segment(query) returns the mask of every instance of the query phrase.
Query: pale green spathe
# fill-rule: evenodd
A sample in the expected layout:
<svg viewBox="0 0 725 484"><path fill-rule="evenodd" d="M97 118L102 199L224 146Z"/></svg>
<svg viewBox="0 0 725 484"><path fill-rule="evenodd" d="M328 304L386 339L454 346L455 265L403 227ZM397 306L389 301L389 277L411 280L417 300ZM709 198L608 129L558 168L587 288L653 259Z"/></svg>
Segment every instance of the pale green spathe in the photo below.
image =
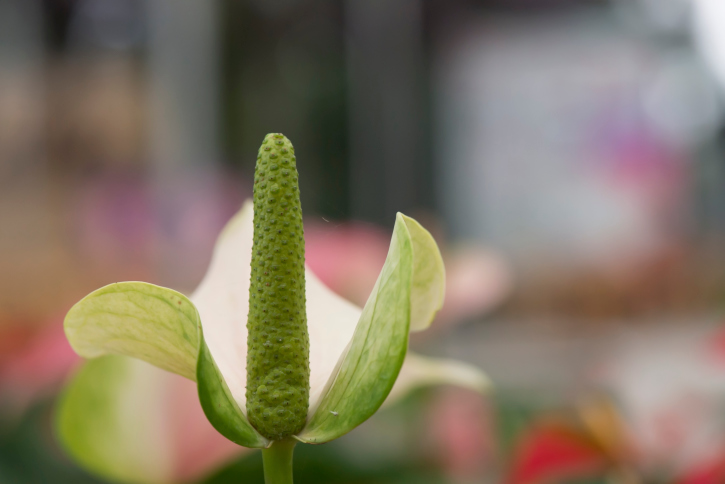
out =
<svg viewBox="0 0 725 484"><path fill-rule="evenodd" d="M142 282L122 282L108 285L93 292L72 307L65 319L64 325L67 338L76 353L86 358L93 358L109 354L131 356L191 379L195 379L198 344L199 317L195 307L185 296L173 290Z"/></svg>
<svg viewBox="0 0 725 484"><path fill-rule="evenodd" d="M436 243L430 233L415 220L398 212L396 220L396 231L401 223L405 225L408 234L400 235L410 240L412 270L410 282L410 331L421 331L429 327L437 313L443 305L445 294L445 271L443 261ZM393 238L397 237L394 232Z"/></svg>
<svg viewBox="0 0 725 484"><path fill-rule="evenodd" d="M164 415L168 410L163 387L164 375L141 361L114 355L109 355L90 361L80 369L61 397L58 407L56 426L61 442L71 455L89 471L114 481L138 484L164 484L170 482L171 468L171 446L163 431ZM133 385L133 392L128 391L128 383Z"/></svg>
<svg viewBox="0 0 725 484"><path fill-rule="evenodd" d="M411 298L413 274L413 245L404 216L398 214L388 255L371 295L363 309L353 337L336 373L331 376L330 384L307 425L298 438L304 442L319 443L330 441L348 432L368 418L380 407L392 388L405 358L411 317Z"/></svg>
<svg viewBox="0 0 725 484"><path fill-rule="evenodd" d="M226 383L212 357L206 344L202 344L197 367L198 391L200 402L207 418L217 431L236 444L250 448L266 448L271 443L253 427L234 399Z"/></svg>

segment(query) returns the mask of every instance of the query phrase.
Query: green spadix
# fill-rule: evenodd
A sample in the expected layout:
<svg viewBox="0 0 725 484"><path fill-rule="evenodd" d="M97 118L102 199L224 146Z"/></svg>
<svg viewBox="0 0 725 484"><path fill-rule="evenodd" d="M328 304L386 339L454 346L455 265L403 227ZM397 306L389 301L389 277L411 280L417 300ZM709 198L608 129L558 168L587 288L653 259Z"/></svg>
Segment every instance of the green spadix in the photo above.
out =
<svg viewBox="0 0 725 484"><path fill-rule="evenodd" d="M308 411L310 371L309 362L309 340L307 328L305 296L305 247L303 225L294 148L288 139L281 134L268 134L260 148L255 171L254 190L254 240L252 255L249 300L247 352L247 413L250 423L265 437L271 440L279 440L298 432L304 427Z"/></svg>

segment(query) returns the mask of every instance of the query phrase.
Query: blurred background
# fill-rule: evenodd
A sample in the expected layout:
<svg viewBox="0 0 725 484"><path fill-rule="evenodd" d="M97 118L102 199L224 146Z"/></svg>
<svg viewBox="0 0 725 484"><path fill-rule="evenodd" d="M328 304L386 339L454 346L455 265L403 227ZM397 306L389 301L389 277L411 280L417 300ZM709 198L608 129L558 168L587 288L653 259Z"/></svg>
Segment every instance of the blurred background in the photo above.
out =
<svg viewBox="0 0 725 484"><path fill-rule="evenodd" d="M62 319L74 302L105 283L140 279L191 293L205 272L216 235L250 193L257 148L267 132L284 132L297 147L309 265L333 290L363 305L382 265L397 210L413 216L431 230L442 249L448 273L447 303L429 333L415 336L412 347L424 354L459 358L484 368L496 385L486 398L451 388L425 390L384 411L345 438L322 447L298 446L296 471L298 483L654 483L713 484L725 482L725 12L723 0L0 0L0 483L103 482L73 465L53 439L53 401L78 362L62 335ZM261 456L249 454L194 476L191 482L262 482Z"/></svg>

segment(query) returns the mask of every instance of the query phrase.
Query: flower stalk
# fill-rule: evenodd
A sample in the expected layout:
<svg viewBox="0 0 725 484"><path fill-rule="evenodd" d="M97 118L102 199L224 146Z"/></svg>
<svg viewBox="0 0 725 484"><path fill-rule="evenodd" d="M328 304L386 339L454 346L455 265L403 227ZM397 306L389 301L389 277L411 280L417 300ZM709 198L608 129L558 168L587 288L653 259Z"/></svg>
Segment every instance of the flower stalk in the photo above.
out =
<svg viewBox="0 0 725 484"><path fill-rule="evenodd" d="M265 484L293 484L293 453L296 442L292 437L284 440L276 441L268 448L262 450Z"/></svg>

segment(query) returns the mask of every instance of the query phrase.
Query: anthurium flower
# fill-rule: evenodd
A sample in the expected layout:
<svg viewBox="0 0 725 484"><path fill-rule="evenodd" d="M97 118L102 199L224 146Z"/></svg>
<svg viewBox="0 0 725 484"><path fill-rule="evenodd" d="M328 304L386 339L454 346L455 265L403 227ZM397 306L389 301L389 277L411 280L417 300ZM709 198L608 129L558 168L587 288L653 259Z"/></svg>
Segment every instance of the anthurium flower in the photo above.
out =
<svg viewBox="0 0 725 484"><path fill-rule="evenodd" d="M453 382L482 390L488 382L479 371L458 362L429 360L407 354L408 332L426 329L442 305L446 277L438 248L430 234L414 220L398 213L386 262L363 310L334 294L307 269L305 273L306 316L309 339L309 378L307 410L299 429L289 436L255 427L248 417L248 358L259 358L248 352L248 315L250 311L250 280L257 263L253 262L254 210L248 201L223 231L217 243L208 273L190 299L173 290L141 282L114 283L90 294L74 306L65 319L66 336L77 353L87 358L117 355L136 358L197 382L200 403L210 423L226 438L244 447L264 449L265 473L269 482L290 482L292 476L277 476L278 470L289 466L294 442L323 443L344 435L371 416L385 401L397 380L404 390L420 383ZM158 390L154 382L133 376L137 369L122 359L105 357L94 366L82 370L64 398L59 411L59 427L61 438L72 455L91 469L116 480L132 482L166 482L166 475L153 466L153 461L129 442L122 442L127 454L114 453L114 443L98 423L112 420L118 437L134 434L118 424L119 419L135 420L132 425L153 427L159 422L144 413L144 405L126 403L134 399L114 383L118 381L138 380L148 394ZM270 153L289 160L290 150ZM134 465L140 458L146 466ZM267 358L280 356L267 352Z"/></svg>

